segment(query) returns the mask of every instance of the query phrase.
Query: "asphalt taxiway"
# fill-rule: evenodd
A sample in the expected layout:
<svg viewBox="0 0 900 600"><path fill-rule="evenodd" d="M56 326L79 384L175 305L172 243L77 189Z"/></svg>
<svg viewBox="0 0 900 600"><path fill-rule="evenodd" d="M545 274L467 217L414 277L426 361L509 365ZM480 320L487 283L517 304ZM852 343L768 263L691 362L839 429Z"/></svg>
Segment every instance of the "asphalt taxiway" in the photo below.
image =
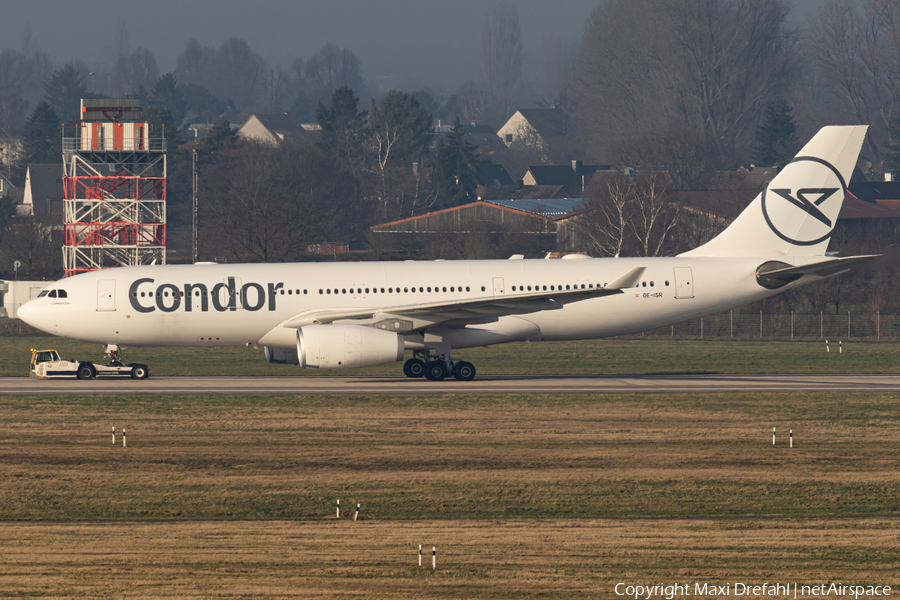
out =
<svg viewBox="0 0 900 600"><path fill-rule="evenodd" d="M484 393L702 393L834 391L857 392L900 392L900 375L648 375L626 376L493 376L487 375L470 382L462 382L451 379L440 382L408 378L363 376L351 377L323 376L281 377L155 377L145 380L118 379L72 380L44 380L25 378L0 378L0 394L210 394L233 393L258 394L280 393L299 394L385 394Z"/></svg>

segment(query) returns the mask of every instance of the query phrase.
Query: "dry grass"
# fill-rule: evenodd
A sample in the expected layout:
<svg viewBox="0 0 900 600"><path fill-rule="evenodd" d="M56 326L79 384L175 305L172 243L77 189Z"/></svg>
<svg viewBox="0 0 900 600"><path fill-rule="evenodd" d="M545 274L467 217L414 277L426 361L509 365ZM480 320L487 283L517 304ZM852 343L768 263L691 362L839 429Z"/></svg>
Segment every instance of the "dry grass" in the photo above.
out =
<svg viewBox="0 0 900 600"><path fill-rule="evenodd" d="M179 597L426 598L614 597L613 588L621 580L629 583L742 582L753 584L781 582L820 583L825 581L897 583L896 540L900 529L896 520L871 519L849 522L822 521L592 520L571 521L512 521L358 522L343 521L74 524L7 524L0 526L0 583L4 596ZM438 568L431 571L431 546L438 547ZM417 544L423 544L423 568L417 566Z"/></svg>
<svg viewBox="0 0 900 600"><path fill-rule="evenodd" d="M438 597L485 598L611 596L614 583L826 581L899 584L900 475L900 399L896 394L679 394L675 395L542 395L354 396L122 396L0 397L0 520L0 596L177 596ZM438 572L414 567L417 544L440 548ZM361 501L363 520L333 519L336 497L346 510ZM128 427L128 448L110 445L109 427ZM794 429L796 448L787 448L787 429ZM771 446L771 426L778 426L779 446Z"/></svg>

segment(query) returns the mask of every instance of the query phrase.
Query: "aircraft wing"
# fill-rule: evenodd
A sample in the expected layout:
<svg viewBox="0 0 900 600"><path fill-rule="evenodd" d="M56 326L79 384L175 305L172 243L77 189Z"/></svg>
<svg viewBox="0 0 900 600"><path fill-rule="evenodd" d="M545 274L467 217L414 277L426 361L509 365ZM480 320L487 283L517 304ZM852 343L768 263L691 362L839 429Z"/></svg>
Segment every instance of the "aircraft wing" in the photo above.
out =
<svg viewBox="0 0 900 600"><path fill-rule="evenodd" d="M472 299L436 302L376 308L356 311L320 311L304 314L284 324L287 328L297 328L314 324L323 324L346 320L379 322L387 320L405 320L403 331L411 331L441 323L473 324L493 321L502 316L525 314L546 310L560 309L566 304L586 299L621 294L623 289L638 286L646 267L638 267L623 275L607 286L582 289L531 292Z"/></svg>

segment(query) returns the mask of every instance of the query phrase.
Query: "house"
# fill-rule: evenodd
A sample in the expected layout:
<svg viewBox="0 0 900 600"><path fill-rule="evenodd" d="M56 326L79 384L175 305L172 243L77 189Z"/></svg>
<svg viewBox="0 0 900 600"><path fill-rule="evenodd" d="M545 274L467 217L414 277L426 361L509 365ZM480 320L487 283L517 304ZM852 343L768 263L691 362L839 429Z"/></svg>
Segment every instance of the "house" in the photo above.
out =
<svg viewBox="0 0 900 600"><path fill-rule="evenodd" d="M7 196L10 191L15 188L15 187L7 177L0 173L0 198Z"/></svg>
<svg viewBox="0 0 900 600"><path fill-rule="evenodd" d="M63 223L63 201L64 197L63 178L64 172L62 164L31 164L27 166L26 179L22 204L17 213L23 216L30 215L37 215L50 216L51 220L59 223Z"/></svg>
<svg viewBox="0 0 900 600"><path fill-rule="evenodd" d="M254 113L238 130L238 135L264 144L279 145L285 141L303 141L309 139L310 132L293 117L287 113L277 114L258 114Z"/></svg>
<svg viewBox="0 0 900 600"><path fill-rule="evenodd" d="M570 195L578 196L583 194L594 174L599 171L613 172L612 167L608 165L583 165L582 161L574 160L568 165L529 166L523 178L523 186L561 186Z"/></svg>
<svg viewBox="0 0 900 600"><path fill-rule="evenodd" d="M547 108L518 109L496 133L508 147L517 147L537 149L546 149L551 139L565 135L566 131L566 116L563 110L555 107Z"/></svg>

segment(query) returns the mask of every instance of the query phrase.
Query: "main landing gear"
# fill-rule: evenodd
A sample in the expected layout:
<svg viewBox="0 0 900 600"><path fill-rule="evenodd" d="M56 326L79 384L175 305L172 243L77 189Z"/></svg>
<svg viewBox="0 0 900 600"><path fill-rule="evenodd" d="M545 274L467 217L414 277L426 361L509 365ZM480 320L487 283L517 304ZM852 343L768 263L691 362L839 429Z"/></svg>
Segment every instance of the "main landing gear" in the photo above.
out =
<svg viewBox="0 0 900 600"><path fill-rule="evenodd" d="M470 362L454 360L448 356L437 356L428 351L418 351L414 351L414 357L406 361L403 368L405 376L412 378L423 377L431 381L441 381L451 375L459 381L472 381L476 374L475 366Z"/></svg>

